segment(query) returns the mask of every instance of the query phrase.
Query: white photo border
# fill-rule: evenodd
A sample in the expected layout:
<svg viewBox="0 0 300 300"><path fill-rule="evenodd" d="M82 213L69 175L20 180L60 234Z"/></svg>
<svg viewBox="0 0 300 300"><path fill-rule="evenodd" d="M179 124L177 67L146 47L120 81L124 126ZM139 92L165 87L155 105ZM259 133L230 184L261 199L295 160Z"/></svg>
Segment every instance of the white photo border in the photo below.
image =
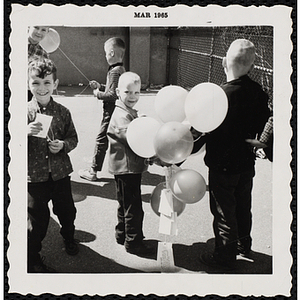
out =
<svg viewBox="0 0 300 300"><path fill-rule="evenodd" d="M10 204L7 211L10 221L8 232L9 247L7 253L9 264L8 277L9 293L32 294L36 295L47 293L58 295L69 293L77 295L104 295L116 294L121 296L141 294L145 295L154 294L160 296L183 294L189 296L195 295L202 296L212 294L223 296L234 294L244 296L261 296L290 295L292 277L290 271L292 260L290 250L292 234L290 228L292 220L290 205L292 198L290 184L292 179L290 142L292 137L292 129L290 125L292 107L290 100L294 89L290 80L292 72L291 55L293 48L291 37L292 32L291 7L278 5L272 7L260 6L245 7L238 5L227 6L209 5L205 7L178 5L168 7L148 6L133 6L123 7L118 5L98 6L78 6L71 4L59 6L44 4L40 6L12 4L10 44L11 49L9 66L11 70L9 85L11 94L9 107L10 119L8 126L10 137L9 147L11 160L7 168L10 176L9 189ZM26 103L23 96L27 94L26 78L27 74L27 26L36 24L58 26L178 26L256 26L274 26L274 119L275 145L273 171L273 275L242 275L178 274L52 274L26 274L27 229L26 224L27 174L27 136L25 132L27 122L26 115ZM168 19L133 19L134 11L142 11L143 9L152 12L168 12ZM112 20L110 16L112 13L119 16ZM117 286L111 284L116 281L123 282Z"/></svg>

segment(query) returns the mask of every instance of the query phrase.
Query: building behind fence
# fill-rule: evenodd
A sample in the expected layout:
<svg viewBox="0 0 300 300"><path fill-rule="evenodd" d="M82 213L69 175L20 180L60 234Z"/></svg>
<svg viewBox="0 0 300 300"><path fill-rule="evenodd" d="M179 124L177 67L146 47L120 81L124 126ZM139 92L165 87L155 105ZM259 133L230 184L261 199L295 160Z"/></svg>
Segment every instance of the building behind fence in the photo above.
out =
<svg viewBox="0 0 300 300"><path fill-rule="evenodd" d="M61 85L88 85L89 80L96 80L105 84L107 69L107 64L103 47L105 41L112 36L117 36L123 38L127 47L124 63L126 69L137 73L141 76L143 89L173 84L189 89L202 82L209 82L220 84L226 80L225 74L222 65L222 59L232 41L238 38L245 38L251 40L256 48L255 68L250 75L255 81L259 82L268 93L271 103L273 98L273 27L267 26L202 27L96 27L76 27L56 26L55 28L61 36L61 42L59 50L51 54L51 58L55 61L58 67Z"/></svg>
<svg viewBox="0 0 300 300"><path fill-rule="evenodd" d="M239 38L246 38L253 42L256 48L255 68L250 74L251 78L261 84L264 89L268 94L271 104L273 97L273 27L267 26L237 26L233 27L206 27L168 28L169 38L169 59L168 83L178 85L183 87L189 89L202 82L210 82L220 84L226 81L225 74L222 65L222 60L232 41Z"/></svg>

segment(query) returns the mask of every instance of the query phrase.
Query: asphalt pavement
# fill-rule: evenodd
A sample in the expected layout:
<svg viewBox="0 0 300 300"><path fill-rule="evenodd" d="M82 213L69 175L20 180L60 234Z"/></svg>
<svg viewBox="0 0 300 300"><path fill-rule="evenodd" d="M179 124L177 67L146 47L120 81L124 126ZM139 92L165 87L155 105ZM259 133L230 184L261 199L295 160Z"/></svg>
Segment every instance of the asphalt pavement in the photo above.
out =
<svg viewBox="0 0 300 300"><path fill-rule="evenodd" d="M127 253L123 246L116 244L114 236L114 229L117 219L117 205L114 178L108 171L108 159L106 157L102 172L98 173L99 181L91 182L80 178L78 174L79 169L89 168L94 150L95 138L99 128L102 116L102 103L92 96L91 88L80 87L58 87L58 94L53 96L57 102L61 103L70 109L79 137L78 147L70 153L74 171L71 175L73 196L77 210L75 238L79 241L79 254L75 256L66 255L62 238L59 233L60 226L57 217L52 213L47 235L43 242L43 249L41 254L46 257L45 263L61 273L199 273L223 273L223 271L208 267L202 264L199 259L200 254L212 250L214 245L212 226L212 216L209 209L208 192L199 202L192 204L187 204L185 209L178 219L178 236L170 236L159 233L159 218L153 211L150 205L150 197L152 192L157 185L165 180L163 168L156 165L150 166L147 172L143 174L142 189L143 208L145 213L143 229L146 241L150 246L157 247L159 242L171 243L173 252L174 265L167 269L158 262L156 255L146 258ZM258 159L256 163L256 175L254 180L252 212L253 216L253 227L252 231L253 245L253 254L251 259L239 258L236 269L231 273L240 274L272 274L272 165L268 160ZM136 107L140 112L157 119L154 108L154 103L156 91L143 92ZM207 169L203 162L204 150L199 153L191 156L181 165L181 169L193 169L200 173L207 180Z"/></svg>

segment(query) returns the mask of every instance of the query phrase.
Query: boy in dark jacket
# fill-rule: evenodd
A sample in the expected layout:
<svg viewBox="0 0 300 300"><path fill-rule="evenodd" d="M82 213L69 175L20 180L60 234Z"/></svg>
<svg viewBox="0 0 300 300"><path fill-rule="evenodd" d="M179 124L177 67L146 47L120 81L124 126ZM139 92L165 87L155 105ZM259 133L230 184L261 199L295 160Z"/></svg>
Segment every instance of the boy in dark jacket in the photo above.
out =
<svg viewBox="0 0 300 300"><path fill-rule="evenodd" d="M252 241L250 233L252 223L251 206L251 194L254 174L255 154L251 145L246 140L253 139L262 132L270 114L268 107L268 97L259 84L250 79L247 74L254 68L255 48L252 42L244 39L238 39L231 44L223 61L223 66L228 81L221 86L228 97L228 113L222 124L215 130L206 136L206 154L204 160L209 169L209 184L210 208L214 217L213 226L215 237L215 248L213 254L203 253L200 258L205 264L228 269L234 268L237 254L249 255Z"/></svg>

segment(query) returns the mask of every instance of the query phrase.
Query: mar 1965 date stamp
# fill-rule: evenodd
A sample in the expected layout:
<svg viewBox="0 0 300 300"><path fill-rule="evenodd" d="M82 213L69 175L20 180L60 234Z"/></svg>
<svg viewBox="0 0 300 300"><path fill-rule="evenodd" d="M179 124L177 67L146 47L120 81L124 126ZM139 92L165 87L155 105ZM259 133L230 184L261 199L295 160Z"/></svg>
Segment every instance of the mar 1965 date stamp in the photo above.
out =
<svg viewBox="0 0 300 300"><path fill-rule="evenodd" d="M168 12L153 12L155 13L147 12L134 12L134 18L168 18Z"/></svg>

